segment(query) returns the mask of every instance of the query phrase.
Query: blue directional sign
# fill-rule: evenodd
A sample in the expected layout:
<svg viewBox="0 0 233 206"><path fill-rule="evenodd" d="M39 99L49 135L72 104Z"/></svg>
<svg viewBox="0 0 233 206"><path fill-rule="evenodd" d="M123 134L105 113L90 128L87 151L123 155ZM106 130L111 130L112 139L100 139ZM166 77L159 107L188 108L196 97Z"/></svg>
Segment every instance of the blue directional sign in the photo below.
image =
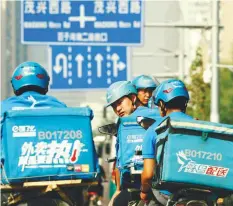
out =
<svg viewBox="0 0 233 206"><path fill-rule="evenodd" d="M51 84L50 88L55 90L60 89L93 89L108 88L111 83L122 80L127 80L129 77L129 71L127 49L126 47L114 46L112 47L106 46L51 46L49 48L50 68Z"/></svg>
<svg viewBox="0 0 233 206"><path fill-rule="evenodd" d="M69 0L52 0L48 1L42 0L22 0L22 43L29 44L59 44L68 45L72 44L81 45L93 44L98 45L134 45L142 43L142 30L143 24L142 20L143 2L142 0L89 0L83 1L77 0L73 1Z"/></svg>

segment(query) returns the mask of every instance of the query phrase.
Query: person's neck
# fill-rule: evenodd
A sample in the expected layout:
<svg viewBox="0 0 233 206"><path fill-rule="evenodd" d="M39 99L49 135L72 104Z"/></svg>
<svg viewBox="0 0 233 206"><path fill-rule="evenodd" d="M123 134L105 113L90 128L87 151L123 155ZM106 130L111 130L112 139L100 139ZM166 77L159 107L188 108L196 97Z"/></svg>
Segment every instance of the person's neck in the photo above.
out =
<svg viewBox="0 0 233 206"><path fill-rule="evenodd" d="M136 101L132 111L131 113L132 113L136 110L138 110L136 109L140 106L144 106L138 101Z"/></svg>
<svg viewBox="0 0 233 206"><path fill-rule="evenodd" d="M182 112L182 110L178 109L169 109L166 111L166 115L168 115L174 112Z"/></svg>
<svg viewBox="0 0 233 206"><path fill-rule="evenodd" d="M138 101L137 100L136 105L137 107L141 106L145 106L142 102Z"/></svg>
<svg viewBox="0 0 233 206"><path fill-rule="evenodd" d="M20 95L25 94L30 94L28 93L33 94L41 94L39 92L35 91L26 91L24 92Z"/></svg>

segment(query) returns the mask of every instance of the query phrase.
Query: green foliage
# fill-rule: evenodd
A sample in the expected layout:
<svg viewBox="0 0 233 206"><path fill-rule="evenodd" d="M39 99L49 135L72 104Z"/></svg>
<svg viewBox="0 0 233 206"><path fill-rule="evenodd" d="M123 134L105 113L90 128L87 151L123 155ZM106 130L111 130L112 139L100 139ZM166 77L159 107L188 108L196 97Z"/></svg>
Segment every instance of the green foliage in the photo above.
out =
<svg viewBox="0 0 233 206"><path fill-rule="evenodd" d="M233 88L232 90L233 82L233 72L227 69L221 69L220 76L220 120L222 123L233 124Z"/></svg>
<svg viewBox="0 0 233 206"><path fill-rule="evenodd" d="M191 99L188 105L188 108L187 113L192 116L201 120L209 120L210 114L210 84L204 82L203 77L204 72L203 59L202 52L201 48L198 48L196 52L196 56L193 62L192 63L190 70L190 75L191 81L187 86Z"/></svg>
<svg viewBox="0 0 233 206"><path fill-rule="evenodd" d="M201 120L209 120L210 114L210 107L211 103L210 102L211 95L210 93L211 85L204 82L203 79L204 68L203 67L202 53L201 48L198 48L196 52L196 57L192 63L190 71L191 82L186 85L191 95L191 99L188 106L187 112L188 114ZM227 69L219 69L219 73L220 107L219 105L220 111L220 123L233 124L233 91L232 87L233 83L233 72Z"/></svg>

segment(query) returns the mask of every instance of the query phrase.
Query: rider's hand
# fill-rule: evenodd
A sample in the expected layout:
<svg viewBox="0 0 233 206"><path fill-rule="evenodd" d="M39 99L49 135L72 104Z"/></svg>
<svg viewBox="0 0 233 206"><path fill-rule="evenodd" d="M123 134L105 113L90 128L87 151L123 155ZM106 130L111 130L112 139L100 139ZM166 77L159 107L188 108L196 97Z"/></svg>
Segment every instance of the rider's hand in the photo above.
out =
<svg viewBox="0 0 233 206"><path fill-rule="evenodd" d="M141 200L145 203L148 204L149 202L149 194L147 193L141 192L140 195Z"/></svg>
<svg viewBox="0 0 233 206"><path fill-rule="evenodd" d="M219 198L217 201L217 204L218 206L223 205L223 201L224 202L223 198Z"/></svg>

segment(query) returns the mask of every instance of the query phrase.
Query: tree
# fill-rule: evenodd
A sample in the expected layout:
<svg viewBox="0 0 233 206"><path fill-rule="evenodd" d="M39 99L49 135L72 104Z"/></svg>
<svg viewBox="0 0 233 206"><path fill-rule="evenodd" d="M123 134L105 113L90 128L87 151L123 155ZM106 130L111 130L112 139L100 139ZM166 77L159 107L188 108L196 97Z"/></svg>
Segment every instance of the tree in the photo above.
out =
<svg viewBox="0 0 233 206"><path fill-rule="evenodd" d="M222 123L233 124L233 91L232 87L233 83L233 72L227 69L221 69L220 76L220 120Z"/></svg>
<svg viewBox="0 0 233 206"><path fill-rule="evenodd" d="M188 106L187 113L201 120L209 120L210 114L210 90L211 88L209 83L205 83L203 79L204 69L202 57L202 51L199 47L196 52L196 56L191 66L190 73L190 77L191 81L187 86L191 96L191 99ZM233 124L233 91L232 87L233 81L233 72L227 69L219 69L219 73L220 107L220 122L227 124Z"/></svg>
<svg viewBox="0 0 233 206"><path fill-rule="evenodd" d="M190 72L190 78L191 80L189 84L187 84L188 91L190 92L190 99L191 99L189 103L187 113L194 117L195 117L201 120L209 120L210 114L210 85L209 83L205 83L203 79L204 71L203 58L202 51L200 47L196 50L196 56L194 60L191 65Z"/></svg>

